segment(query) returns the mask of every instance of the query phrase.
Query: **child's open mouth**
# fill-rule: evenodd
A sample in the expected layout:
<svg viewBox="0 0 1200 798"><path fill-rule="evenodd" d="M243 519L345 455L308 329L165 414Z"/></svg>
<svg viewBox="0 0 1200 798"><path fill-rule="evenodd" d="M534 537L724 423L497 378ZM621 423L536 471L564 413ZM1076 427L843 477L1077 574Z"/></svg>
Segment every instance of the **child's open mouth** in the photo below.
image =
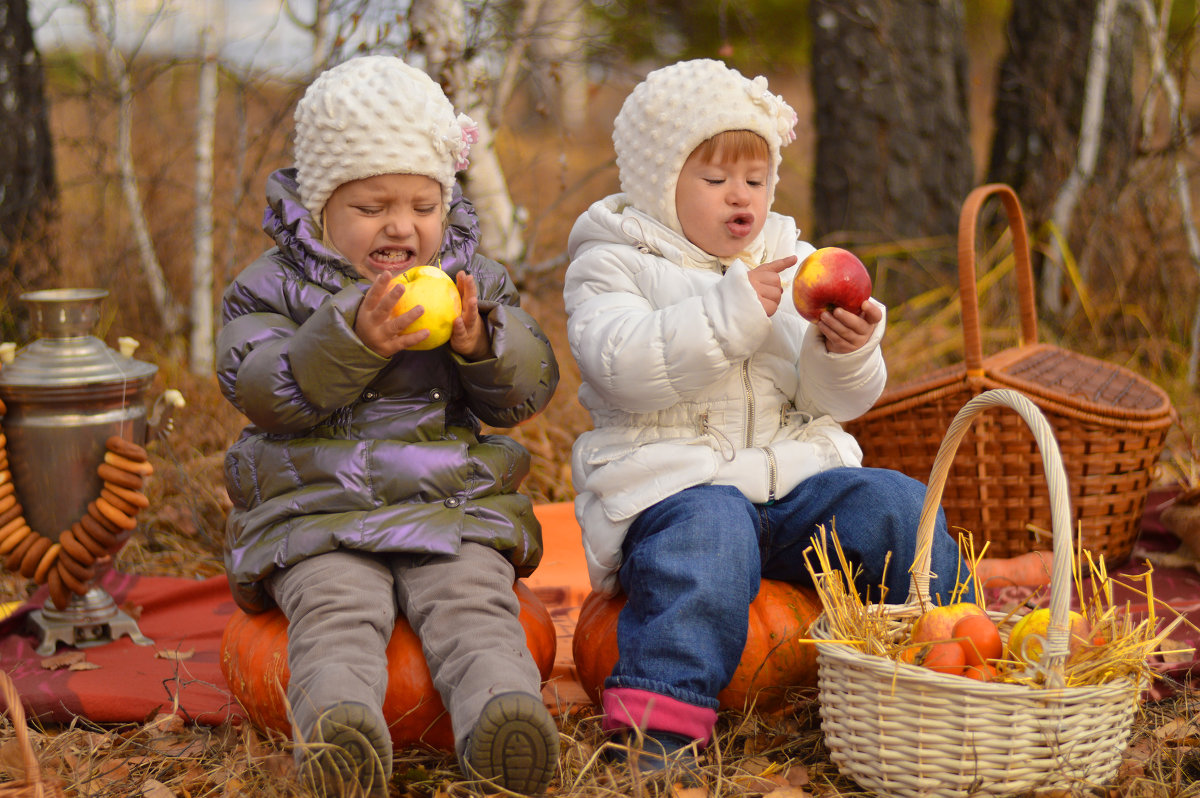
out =
<svg viewBox="0 0 1200 798"><path fill-rule="evenodd" d="M371 251L370 258L382 268L390 270L410 265L416 256L416 251L408 248L388 248Z"/></svg>
<svg viewBox="0 0 1200 798"><path fill-rule="evenodd" d="M744 237L750 234L752 228L753 216L749 214L739 214L732 217L726 222L726 226L730 233L737 237Z"/></svg>

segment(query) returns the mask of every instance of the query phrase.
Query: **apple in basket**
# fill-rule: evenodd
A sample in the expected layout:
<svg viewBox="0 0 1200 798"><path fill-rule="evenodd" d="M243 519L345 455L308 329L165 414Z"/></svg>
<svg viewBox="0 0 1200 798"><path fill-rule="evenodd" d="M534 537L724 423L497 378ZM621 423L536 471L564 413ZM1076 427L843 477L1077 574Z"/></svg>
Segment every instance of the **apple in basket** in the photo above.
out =
<svg viewBox="0 0 1200 798"><path fill-rule="evenodd" d="M871 296L872 282L867 270L859 258L847 250L836 247L826 247L815 250L802 261L793 281L792 290L794 303L800 315L810 322L815 323L824 311L842 307L858 315L863 303Z"/></svg>
<svg viewBox="0 0 1200 798"><path fill-rule="evenodd" d="M953 639L956 625L963 619L970 616L988 617L984 609L978 604L971 602L959 602L942 606L932 607L915 620L912 631L912 642L920 643Z"/></svg>
<svg viewBox="0 0 1200 798"><path fill-rule="evenodd" d="M1029 664L1035 664L1040 661L1043 648L1048 632L1051 613L1050 608L1038 608L1025 615L1013 627L1008 638L1008 649L1013 657ZM1102 638L1093 638L1090 621L1083 615L1071 610L1068 615L1069 624L1068 655L1074 655L1085 645L1102 643Z"/></svg>
<svg viewBox="0 0 1200 798"><path fill-rule="evenodd" d="M426 339L407 348L415 350L429 350L443 345L450 339L453 322L462 314L461 298L454 280L440 268L428 264L411 268L394 277L389 283L389 290L398 283L403 285L404 292L392 311L393 318L418 305L422 306L425 311L416 320L401 332L406 334L428 329L431 333Z"/></svg>

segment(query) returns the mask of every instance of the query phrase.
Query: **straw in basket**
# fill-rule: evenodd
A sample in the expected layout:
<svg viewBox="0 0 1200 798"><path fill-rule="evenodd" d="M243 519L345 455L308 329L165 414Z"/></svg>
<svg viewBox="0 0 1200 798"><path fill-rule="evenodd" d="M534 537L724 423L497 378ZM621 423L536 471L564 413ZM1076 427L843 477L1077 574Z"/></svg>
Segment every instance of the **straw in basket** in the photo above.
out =
<svg viewBox="0 0 1200 798"><path fill-rule="evenodd" d="M3 695L22 755L24 774L24 778L0 784L0 798L65 798L65 793L58 779L42 777L39 765L28 736L23 705L11 677L0 669L0 691Z"/></svg>
<svg viewBox="0 0 1200 798"><path fill-rule="evenodd" d="M1074 515L1070 519L1083 549L1113 565L1126 561L1136 540L1152 473L1176 414L1164 390L1128 369L1038 341L1037 320L1028 240L1022 210L1013 189L1003 184L988 184L971 191L962 208L958 237L959 274L965 361L886 391L866 414L845 425L862 445L864 465L889 468L922 480L928 475L940 440L951 418L970 398L992 388L1012 388L1025 394L1043 411L1055 432L1067 474ZM942 502L949 524L973 532L975 540L990 541L988 556L1008 558L1037 546L1030 528L1049 529L1050 508L1037 448L1029 430L1012 414L988 414L972 432L947 478ZM976 280L975 241L977 218L986 200L995 194L1003 202L1012 236L1020 318L1018 345L983 359Z"/></svg>
<svg viewBox="0 0 1200 798"><path fill-rule="evenodd" d="M1106 783L1116 772L1127 744L1142 687L1136 678L1121 678L1101 685L1065 687L1064 668L1068 650L1070 599L1074 569L1066 477L1059 449L1045 416L1027 397L1010 389L997 389L970 399L953 419L935 459L922 512L908 600L902 605L877 605L903 631L930 606L928 591L934 522L951 461L970 424L988 408L1012 408L1029 427L1040 448L1052 511L1053 556L1050 602L1051 618L1040 663L1029 668L1044 677L1044 686L1004 682L981 682L868 654L832 635L828 613L823 613L810 629L818 650L818 685L823 734L832 759L841 772L876 794L906 798L958 798L962 796L1007 796L1043 788L1067 789ZM1002 620L995 615L1006 638L1015 619Z"/></svg>

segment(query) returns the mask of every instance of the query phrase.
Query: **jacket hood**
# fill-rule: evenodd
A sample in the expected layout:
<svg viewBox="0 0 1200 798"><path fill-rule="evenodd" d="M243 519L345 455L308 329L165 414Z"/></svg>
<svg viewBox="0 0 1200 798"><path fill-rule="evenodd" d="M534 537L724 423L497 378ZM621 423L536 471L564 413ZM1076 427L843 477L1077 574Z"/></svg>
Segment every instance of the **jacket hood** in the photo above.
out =
<svg viewBox="0 0 1200 798"><path fill-rule="evenodd" d="M614 194L594 203L577 220L568 239L568 255L572 260L592 246L615 244L628 246L659 255L680 266L722 272L734 261L741 260L751 267L795 252L798 233L793 218L769 211L762 231L746 250L731 258L719 258L706 252L679 233L633 206L626 194Z"/></svg>
<svg viewBox="0 0 1200 798"><path fill-rule="evenodd" d="M262 228L273 240L290 262L302 265L307 278L335 292L348 278L358 279L358 275L344 257L323 243L318 224L301 201L296 167L288 167L274 172L266 181L267 208L264 213ZM460 187L455 184L448 213L446 229L440 252L443 270L452 271L469 263L477 250L480 236L478 219L472 204L462 196Z"/></svg>

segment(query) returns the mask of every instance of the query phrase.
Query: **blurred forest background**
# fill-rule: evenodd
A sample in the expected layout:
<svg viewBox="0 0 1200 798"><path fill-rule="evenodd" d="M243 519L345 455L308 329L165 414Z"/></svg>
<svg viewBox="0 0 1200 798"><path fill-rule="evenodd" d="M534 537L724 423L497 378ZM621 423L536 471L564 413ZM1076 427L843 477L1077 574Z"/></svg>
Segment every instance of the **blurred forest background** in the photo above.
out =
<svg viewBox="0 0 1200 798"><path fill-rule="evenodd" d="M403 7L381 0L282 0L269 24L298 31L293 56L267 63L232 57L222 36L239 12L238 0L116 2L112 0L0 1L0 123L0 332L4 341L28 342L20 293L49 287L97 287L111 294L97 334L114 347L119 335L140 340L136 356L160 367L151 396L178 387L187 399L173 433L151 449L161 459L147 534L191 537L205 554L174 563L179 569L215 570L226 508L221 467L223 452L244 422L215 389L212 346L223 286L271 242L260 230L265 176L290 162L293 107L314 73L359 52L394 52L427 69L485 130L463 182L485 221L485 249L507 264L559 353L564 378L549 410L514 433L534 454L534 469L524 488L537 502L570 500L569 447L589 421L575 399L579 379L566 344L561 295L566 237L574 220L590 203L619 188L610 138L612 120L629 90L648 70L685 57L719 57L748 75L763 74L800 114L799 139L787 149L774 209L794 216L810 242L852 248L865 260L890 311L885 351L894 383L961 358L955 237L961 200L979 182L1007 181L1022 198L1034 246L1041 339L1128 366L1164 386L1182 413L1164 461L1164 479L1191 479L1200 324L1200 238L1196 234L1197 150L1194 143L1196 6L1193 0L469 0L413 0ZM991 218L979 231L985 354L1015 343L1017 326L1004 224ZM35 32L58 14L74 15L84 35L69 45L36 48ZM167 27L171 46L152 45Z"/></svg>

